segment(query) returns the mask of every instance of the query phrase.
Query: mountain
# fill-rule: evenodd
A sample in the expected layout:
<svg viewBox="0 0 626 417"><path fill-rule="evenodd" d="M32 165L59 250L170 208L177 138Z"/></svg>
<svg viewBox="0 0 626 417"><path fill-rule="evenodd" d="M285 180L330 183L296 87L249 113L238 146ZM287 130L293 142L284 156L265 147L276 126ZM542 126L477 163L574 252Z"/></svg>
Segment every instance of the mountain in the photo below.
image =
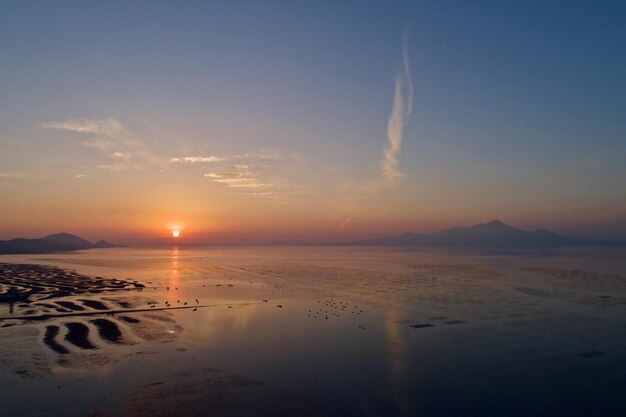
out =
<svg viewBox="0 0 626 417"><path fill-rule="evenodd" d="M60 233L58 234L53 234L37 239L28 239L20 238L4 241L0 241L0 254L37 254L53 252L82 250L96 248L105 248L118 247L119 245L112 244L102 240L93 245L86 240L72 234L66 233Z"/></svg>
<svg viewBox="0 0 626 417"><path fill-rule="evenodd" d="M65 245L61 243L53 241L49 241L42 239L31 239L17 238L6 241L0 241L0 254L29 254L53 252L59 251L72 250Z"/></svg>
<svg viewBox="0 0 626 417"><path fill-rule="evenodd" d="M94 244L93 243L93 248L110 248L121 247L121 245L118 245L110 243L104 240L99 240L99 241Z"/></svg>
<svg viewBox="0 0 626 417"><path fill-rule="evenodd" d="M397 236L352 243L358 245L418 246L470 246L493 247L518 247L577 246L621 245L619 242L610 242L587 239L581 239L560 235L545 229L540 229L533 231L527 231L510 226L498 220L480 224L470 227L456 227L429 234L407 233Z"/></svg>
<svg viewBox="0 0 626 417"><path fill-rule="evenodd" d="M73 248L68 250L75 250L88 249L94 246L89 242L75 235L67 233L61 233L57 234L53 234L43 237L42 239L47 241L56 242L66 246L67 248Z"/></svg>

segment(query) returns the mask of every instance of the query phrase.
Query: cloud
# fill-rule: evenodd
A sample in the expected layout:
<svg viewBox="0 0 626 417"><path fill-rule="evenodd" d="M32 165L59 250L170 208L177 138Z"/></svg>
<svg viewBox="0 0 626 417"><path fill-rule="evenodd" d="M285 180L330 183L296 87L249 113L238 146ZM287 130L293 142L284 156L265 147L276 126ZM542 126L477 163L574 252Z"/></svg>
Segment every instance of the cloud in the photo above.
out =
<svg viewBox="0 0 626 417"><path fill-rule="evenodd" d="M104 152L109 151L117 147L117 143L109 139L93 138L82 142L82 145L99 150Z"/></svg>
<svg viewBox="0 0 626 417"><path fill-rule="evenodd" d="M296 182L296 178L302 175L301 169L305 161L303 157L295 153L285 153L272 149L260 148L260 149L244 153L225 155L210 155L195 154L168 158L169 165L175 167L189 165L203 168L202 174L208 181L254 197L264 198L280 204L289 203L302 193L303 185Z"/></svg>
<svg viewBox="0 0 626 417"><path fill-rule="evenodd" d="M118 171L122 170L125 166L121 165L103 164L101 164L96 167L99 169L113 171Z"/></svg>
<svg viewBox="0 0 626 417"><path fill-rule="evenodd" d="M42 124L43 128L64 130L77 132L80 133L88 133L115 138L122 136L126 133L126 129L115 119L70 119L62 122L47 122Z"/></svg>
<svg viewBox="0 0 626 417"><path fill-rule="evenodd" d="M160 163L161 159L154 155L147 145L121 123L115 119L109 118L107 119L70 119L60 122L47 122L40 125L44 128L49 129L55 129L85 134L90 134L95 136L82 142L82 145L107 153L107 157L126 162L123 164L116 164L118 169L135 168L142 168L144 163L153 164Z"/></svg>
<svg viewBox="0 0 626 417"><path fill-rule="evenodd" d="M281 152L277 150L273 149L269 149L261 148L260 150L250 153L233 155L233 159L238 159L259 160L280 160L283 156Z"/></svg>
<svg viewBox="0 0 626 417"><path fill-rule="evenodd" d="M221 183L234 188L259 188L272 187L272 184L266 183L261 181L256 173L248 171L244 171L242 172L228 172L214 173L212 172L204 174L205 177L209 178L214 182Z"/></svg>
<svg viewBox="0 0 626 417"><path fill-rule="evenodd" d="M115 119L69 119L64 121L42 123L43 128L61 130L91 136L84 139L81 144L94 150L101 152L105 159L91 166L102 172L107 171L112 172L155 168L162 172L187 165L192 166L204 167L204 177L214 183L243 191L247 190L251 196L271 196L272 200L279 201L300 192L301 186L294 183L294 175L303 162L303 158L296 154L285 154L278 150L263 148L245 153L222 155L191 154L167 157L157 157L146 143L141 140L137 135ZM85 174L77 174L75 178L84 178ZM205 168L211 166L210 170Z"/></svg>
<svg viewBox="0 0 626 417"><path fill-rule="evenodd" d="M208 156L187 156L183 157L175 157L170 159L169 162L174 163L212 163L225 161L227 159L226 157Z"/></svg>
<svg viewBox="0 0 626 417"><path fill-rule="evenodd" d="M380 161L382 178L385 184L395 184L406 176L399 170L398 156L400 152L404 134L404 129L407 123L412 110L413 102L413 84L410 72L406 39L403 48L403 64L402 69L396 78L392 108L388 121L387 134L388 141L387 145L383 150L383 159Z"/></svg>
<svg viewBox="0 0 626 417"><path fill-rule="evenodd" d="M282 153L276 150L260 148L260 150L253 152L241 154L237 154L228 156L220 156L210 155L206 156L200 155L194 155L170 158L169 163L213 163L237 160L262 161L277 161L282 159ZM242 167L247 164L241 164Z"/></svg>
<svg viewBox="0 0 626 417"><path fill-rule="evenodd" d="M87 177L87 175L85 174L79 174L75 175L75 178L79 178L78 179Z"/></svg>
<svg viewBox="0 0 626 417"><path fill-rule="evenodd" d="M295 167L301 165L304 159L296 154L285 154L277 150L262 148L258 150L246 153L226 155L192 155L173 157L167 161L171 164L181 165L186 164L211 165L211 171L205 171L204 176L212 182L243 191L248 190L251 196L270 196L275 201L280 201L295 190L299 190L301 186L293 182L293 172Z"/></svg>

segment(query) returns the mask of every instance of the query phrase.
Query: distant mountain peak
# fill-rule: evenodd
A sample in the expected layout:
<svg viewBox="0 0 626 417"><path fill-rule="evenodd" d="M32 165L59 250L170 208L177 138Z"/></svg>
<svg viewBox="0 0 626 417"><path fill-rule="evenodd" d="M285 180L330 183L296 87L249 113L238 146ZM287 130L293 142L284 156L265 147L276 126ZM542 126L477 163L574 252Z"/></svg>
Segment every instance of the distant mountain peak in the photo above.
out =
<svg viewBox="0 0 626 417"><path fill-rule="evenodd" d="M100 240L93 244L94 249L95 248L109 248L122 247L121 245L113 244L105 240Z"/></svg>
<svg viewBox="0 0 626 417"><path fill-rule="evenodd" d="M615 242L605 242L586 239L578 239L560 235L545 229L541 229L533 231L528 231L510 226L497 219L486 223L482 223L469 227L456 227L429 234L419 234L405 233L398 236L372 240L360 243L370 245L388 245L411 246L417 245L424 246L432 245L437 246L466 246L489 247L532 247L598 245L615 244Z"/></svg>
<svg viewBox="0 0 626 417"><path fill-rule="evenodd" d="M501 221L496 219L486 223L481 223L474 226L473 225L474 228L479 227L503 228L513 228L513 227Z"/></svg>
<svg viewBox="0 0 626 417"><path fill-rule="evenodd" d="M44 239L48 238L63 237L70 237L74 238L79 236L69 233L65 232L61 232L59 233L51 234L44 237Z"/></svg>

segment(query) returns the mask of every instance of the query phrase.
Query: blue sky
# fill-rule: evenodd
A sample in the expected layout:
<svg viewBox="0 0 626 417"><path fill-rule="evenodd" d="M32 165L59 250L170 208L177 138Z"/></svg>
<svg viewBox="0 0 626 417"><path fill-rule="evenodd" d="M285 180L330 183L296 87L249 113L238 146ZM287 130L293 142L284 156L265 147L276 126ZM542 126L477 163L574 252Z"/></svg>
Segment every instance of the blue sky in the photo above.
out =
<svg viewBox="0 0 626 417"><path fill-rule="evenodd" d="M626 237L626 117L626 24L626 3L616 2L267 2L22 2L0 3L0 174L0 188L55 189L41 207L62 209L61 200L78 201L96 187L105 192L143 182L150 172L167 172L170 187L181 186L181 207L170 206L171 216L196 216L182 207L192 200L203 210L194 175L232 173L233 165L248 165L244 176L272 181L272 196L282 193L277 183L291 181L278 202L259 201L258 195L248 204L242 192L214 175L206 186L229 207L212 213L226 222L237 222L227 212L251 203L268 216L279 218L291 207L307 215L289 217L294 224L313 219L329 237L346 233L370 235L403 230L427 230L453 224L470 224L496 217L527 228L546 227L593 236ZM110 155L94 150L93 141L103 131L77 134L76 126L42 127L71 120L115 120L136 144L129 145L155 161L195 155L219 155L232 162L235 155L272 152L283 160L254 170L250 162L197 171L135 162L113 166ZM401 91L405 107L412 101L413 111L405 117L400 150L395 154L402 179L372 192L388 140L388 128L397 77L404 77ZM24 221L9 206L0 206L13 225ZM22 193L18 205L35 205L34 194ZM301 208L322 201L321 215ZM295 226L280 233L302 236L306 231ZM403 44L411 71L403 75ZM412 81L414 97L407 97L407 80ZM107 171L106 165L124 173L123 177ZM122 211L122 201L108 210ZM23 228L34 233L38 224Z"/></svg>

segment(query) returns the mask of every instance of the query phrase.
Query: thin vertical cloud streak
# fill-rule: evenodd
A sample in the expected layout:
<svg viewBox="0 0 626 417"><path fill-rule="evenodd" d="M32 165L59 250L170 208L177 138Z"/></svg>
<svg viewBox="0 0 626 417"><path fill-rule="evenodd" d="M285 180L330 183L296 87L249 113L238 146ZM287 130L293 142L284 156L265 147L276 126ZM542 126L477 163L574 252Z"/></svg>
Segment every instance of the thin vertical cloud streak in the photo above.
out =
<svg viewBox="0 0 626 417"><path fill-rule="evenodd" d="M383 159L381 163L382 178L385 183L390 184L395 184L406 176L398 168L399 163L398 158L400 152L404 134L404 129L412 112L413 102L413 84L410 71L407 46L405 41L403 49L403 62L402 69L396 78L392 108L388 122L387 131L388 144L383 151Z"/></svg>

